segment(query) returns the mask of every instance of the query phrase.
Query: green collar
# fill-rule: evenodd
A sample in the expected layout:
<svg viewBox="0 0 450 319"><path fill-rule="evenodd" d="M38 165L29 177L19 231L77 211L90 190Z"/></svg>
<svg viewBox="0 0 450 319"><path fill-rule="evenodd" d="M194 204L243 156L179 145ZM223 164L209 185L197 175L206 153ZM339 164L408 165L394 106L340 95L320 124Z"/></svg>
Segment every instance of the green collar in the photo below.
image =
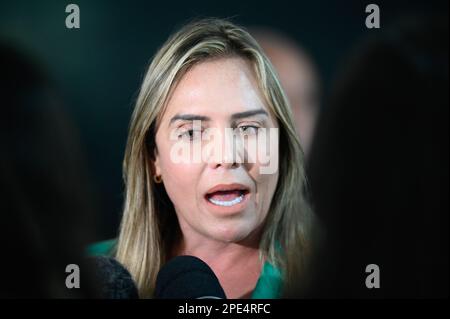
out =
<svg viewBox="0 0 450 319"><path fill-rule="evenodd" d="M275 267L271 264L269 262L265 262L260 276L251 297L253 299L276 299L281 298L282 294L283 283L282 276L279 269Z"/></svg>

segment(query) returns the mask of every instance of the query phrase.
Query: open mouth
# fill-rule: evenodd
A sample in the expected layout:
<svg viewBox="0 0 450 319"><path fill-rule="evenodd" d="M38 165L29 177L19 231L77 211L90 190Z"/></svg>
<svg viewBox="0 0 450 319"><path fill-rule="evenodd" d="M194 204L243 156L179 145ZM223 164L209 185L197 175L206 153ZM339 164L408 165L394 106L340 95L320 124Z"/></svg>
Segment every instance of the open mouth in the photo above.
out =
<svg viewBox="0 0 450 319"><path fill-rule="evenodd" d="M245 195L249 193L249 189L244 186L240 185L220 185L215 187L205 195L205 198L211 203L217 206L228 207L236 205L240 203L245 199Z"/></svg>

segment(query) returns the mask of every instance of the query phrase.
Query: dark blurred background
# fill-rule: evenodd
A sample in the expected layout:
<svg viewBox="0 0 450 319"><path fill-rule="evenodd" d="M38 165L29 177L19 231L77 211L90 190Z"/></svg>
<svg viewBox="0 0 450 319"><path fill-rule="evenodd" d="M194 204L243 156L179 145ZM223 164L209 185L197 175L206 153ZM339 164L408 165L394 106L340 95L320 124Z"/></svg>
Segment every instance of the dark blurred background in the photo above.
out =
<svg viewBox="0 0 450 319"><path fill-rule="evenodd" d="M374 1L379 5L381 13L381 29L367 29L365 25L365 8L371 1L213 1L74 1L80 7L81 29L66 29L65 24L66 15L65 6L72 2L56 1L0 1L0 40L24 52L46 70L46 72L59 89L74 123L80 132L81 146L86 156L92 188L96 190L97 220L95 240L116 237L123 202L122 161L129 121L136 95L146 68L153 55L171 33L183 24L193 18L214 16L224 18L231 18L234 22L247 27L268 27L273 28L296 40L315 61L322 84L321 95L326 96L340 63L357 42L369 35L379 32L399 16L409 12L448 12L448 1ZM326 102L321 106L326 111Z"/></svg>

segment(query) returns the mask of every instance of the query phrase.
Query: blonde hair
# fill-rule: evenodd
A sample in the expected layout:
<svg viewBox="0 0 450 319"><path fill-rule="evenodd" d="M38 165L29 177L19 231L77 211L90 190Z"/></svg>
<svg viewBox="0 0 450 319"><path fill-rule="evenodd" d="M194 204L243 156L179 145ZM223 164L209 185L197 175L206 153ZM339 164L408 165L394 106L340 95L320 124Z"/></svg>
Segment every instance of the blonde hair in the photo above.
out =
<svg viewBox="0 0 450 319"><path fill-rule="evenodd" d="M303 167L303 155L293 122L289 105L272 66L255 40L244 29L225 20L217 19L205 19L188 24L170 37L154 57L145 76L132 116L123 166L123 172L126 189L126 195L116 254L116 258L128 269L136 282L141 297L152 297L157 274L167 257L170 247L170 240L179 230L174 209L161 184L155 184L152 177L151 163L155 145L154 141L158 120L162 115L171 91L191 66L206 60L216 58L241 57L248 61L253 68L262 93L271 112L276 118L280 127L279 167L279 179L267 217L260 244L261 255L269 262L282 271L286 283L292 283L294 279L298 280L305 269L307 257L310 249L308 235L312 215L304 195L306 180Z"/></svg>

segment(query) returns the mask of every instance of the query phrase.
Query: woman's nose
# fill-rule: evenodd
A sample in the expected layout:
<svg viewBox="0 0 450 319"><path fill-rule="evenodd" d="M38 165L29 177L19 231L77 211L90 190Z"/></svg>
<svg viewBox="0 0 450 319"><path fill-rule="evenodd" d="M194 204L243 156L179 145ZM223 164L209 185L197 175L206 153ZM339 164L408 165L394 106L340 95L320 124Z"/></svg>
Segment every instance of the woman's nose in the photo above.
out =
<svg viewBox="0 0 450 319"><path fill-rule="evenodd" d="M232 129L230 128L228 129L221 130L220 134L214 138L213 145L209 145L210 149L211 149L210 156L208 156L208 164L211 168L215 169L221 167L228 169L240 167L241 163L241 153L239 140L236 137Z"/></svg>

